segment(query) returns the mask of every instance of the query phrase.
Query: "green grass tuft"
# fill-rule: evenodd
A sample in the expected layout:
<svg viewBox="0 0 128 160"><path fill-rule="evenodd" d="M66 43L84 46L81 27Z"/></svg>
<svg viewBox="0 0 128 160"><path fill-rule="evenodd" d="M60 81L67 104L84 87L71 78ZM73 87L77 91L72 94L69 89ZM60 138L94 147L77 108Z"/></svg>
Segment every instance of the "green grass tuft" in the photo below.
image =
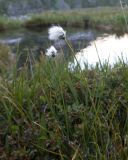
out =
<svg viewBox="0 0 128 160"><path fill-rule="evenodd" d="M46 160L50 159L59 160L82 160L86 159L91 160L112 160L116 159L123 160L127 159L128 155L128 73L128 64L121 59L112 67L107 63L102 65L100 62L94 68L86 65L84 70L80 70L79 65L74 71L70 71L68 66L69 62L63 58L59 57L56 59L48 59L45 56L40 58L39 62L35 61L34 57L27 52L26 56L27 58L25 63L22 67L18 68L17 67L16 59L10 59L10 48L4 45L0 45L0 119L0 159L42 159ZM57 12L46 13L43 15L35 16L30 20L25 22L25 26L27 27L39 25L40 27L45 24L58 23L69 26L81 26L86 25L82 22L90 23L90 26L96 27L108 25L117 30L123 27L125 32L125 22L121 14L115 10L108 10L107 8L101 11L95 9L91 12L91 16L87 11L90 11L90 9L80 12L74 20L72 16L79 12L71 11L69 17L69 13ZM4 29L8 26L10 22L6 21L6 23L1 18L1 25ZM127 17L127 12L125 16Z"/></svg>
<svg viewBox="0 0 128 160"><path fill-rule="evenodd" d="M1 78L0 89L0 114L1 121L0 125L1 131L0 129L1 154L0 154L3 159L15 158L20 159L31 159L35 158L40 159L55 159L66 160L73 159L82 160L86 158L89 160L93 159L97 160L108 159L127 159L128 147L128 100L128 65L120 61L112 68L105 64L102 66L102 70L97 66L93 68L86 68L82 72L77 69L72 72L69 71L67 64L64 60L50 60L42 58L40 62L35 63L32 68L32 72L28 70L26 65L20 69L17 74L15 67L8 77L4 72L6 78Z"/></svg>

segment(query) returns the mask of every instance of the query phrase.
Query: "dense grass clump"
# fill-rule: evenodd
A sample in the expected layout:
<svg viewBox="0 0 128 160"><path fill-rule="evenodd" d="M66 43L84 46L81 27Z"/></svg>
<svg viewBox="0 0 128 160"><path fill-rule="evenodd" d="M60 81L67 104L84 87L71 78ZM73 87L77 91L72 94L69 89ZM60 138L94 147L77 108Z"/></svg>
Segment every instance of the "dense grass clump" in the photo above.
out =
<svg viewBox="0 0 128 160"><path fill-rule="evenodd" d="M33 66L28 68L26 63L18 72L15 67L10 74L5 73L1 76L0 91L0 121L1 119L0 128L0 159L42 159L46 160L50 159L61 160L80 160L89 159L87 160L127 159L128 151L128 73L128 65L120 62L116 64L113 68L107 65L103 65L102 68L98 66L90 68L86 67L82 72L77 69L71 72L68 67L67 63L63 60L49 60L44 57L38 62L34 62Z"/></svg>
<svg viewBox="0 0 128 160"><path fill-rule="evenodd" d="M19 20L15 20L11 19L10 18L5 16L1 16L0 19L0 31L5 31L11 29L18 29L22 27L22 24L23 22Z"/></svg>
<svg viewBox="0 0 128 160"><path fill-rule="evenodd" d="M2 44L0 44L0 75L4 75L2 74L8 71L10 71L11 67L12 67L14 62L15 62L15 58L14 54L12 54L10 47L6 45Z"/></svg>
<svg viewBox="0 0 128 160"><path fill-rule="evenodd" d="M47 11L42 13L34 14L29 15L30 18L26 20L13 20L6 17L0 17L0 31L5 31L3 30L22 28L33 29L45 27L49 27L51 25L55 24L67 27L82 27L86 28L89 27L96 28L104 30L112 31L120 31L125 32L127 31L126 22L127 20L128 22L128 13L127 9L124 9L125 17L126 15L126 21L124 18L121 8L111 7L103 7L99 8L93 8L76 10L72 10L64 12L65 11Z"/></svg>

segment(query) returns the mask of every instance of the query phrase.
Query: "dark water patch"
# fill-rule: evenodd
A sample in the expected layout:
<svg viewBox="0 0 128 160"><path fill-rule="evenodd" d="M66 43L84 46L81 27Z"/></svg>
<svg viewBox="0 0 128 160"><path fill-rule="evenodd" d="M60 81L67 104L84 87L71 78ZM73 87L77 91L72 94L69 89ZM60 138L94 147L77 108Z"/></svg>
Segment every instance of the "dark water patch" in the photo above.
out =
<svg viewBox="0 0 128 160"><path fill-rule="evenodd" d="M110 46L112 46L116 49L121 44L123 47L121 51L124 52L123 48L126 49L128 39L126 35L124 35L124 37L110 33L105 33L100 31L89 29L88 30L72 28L63 28L66 30L67 34L67 38L75 52L77 53L76 55L82 66L83 68L83 64L88 61L90 64L94 64L98 61L96 52L96 48L94 46L94 41L98 47L98 51L100 52L100 57L103 62L104 60L106 55L109 55L106 53L111 53L113 56L113 52L114 53L118 55L117 50L115 51L114 52ZM8 44L11 48L13 53L22 55L20 59L20 63L24 62L26 58L27 53L30 52L30 54L32 54L36 57L40 56L42 50L44 51L52 45L54 45L58 52L62 52L62 50L65 55L69 55L71 51L63 39L54 43L49 40L48 39L48 29L42 28L44 29L39 28L41 29L33 31L27 30L18 30L0 33L0 43ZM88 52L87 54L84 52Z"/></svg>
<svg viewBox="0 0 128 160"><path fill-rule="evenodd" d="M66 48L66 45L64 41L60 41L55 43L50 42L48 39L48 33L47 29L43 29L45 28L38 30L34 31L22 30L13 31L0 33L0 42L3 43L10 45L13 48L19 48L19 51L21 51L25 48L31 48L29 49L39 48L41 47L46 48L50 47L51 44L55 45L55 46L58 50L61 45L62 48ZM91 40L95 39L99 33L97 31L93 30L88 30L80 29L68 28L70 29L66 29L67 33L67 37L68 39L76 50L81 49L86 46L86 42L88 42Z"/></svg>

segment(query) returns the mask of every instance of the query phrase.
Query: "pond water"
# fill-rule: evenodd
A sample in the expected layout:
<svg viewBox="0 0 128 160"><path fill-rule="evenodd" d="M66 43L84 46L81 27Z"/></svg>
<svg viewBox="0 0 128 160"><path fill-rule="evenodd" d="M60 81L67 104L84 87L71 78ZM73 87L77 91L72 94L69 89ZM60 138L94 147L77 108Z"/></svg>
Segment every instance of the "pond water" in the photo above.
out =
<svg viewBox="0 0 128 160"><path fill-rule="evenodd" d="M97 62L101 61L101 63L108 62L113 65L116 61L123 58L126 62L127 61L128 55L128 37L127 33L122 36L118 37L116 34L106 33L100 31L89 29L88 30L77 28L70 28L68 29L64 28L67 32L67 37L70 42L76 53L76 57L82 69L83 69L85 65L84 66L85 63L91 65L96 65ZM16 54L22 52L26 49L28 49L34 53L35 55L38 54L40 48L45 48L45 49L49 48L52 43L53 45L53 43L48 40L48 36L47 29L41 29L35 31L21 30L5 32L0 33L0 43L2 43L6 44L10 46L12 50L12 52ZM63 51L66 55L70 51L65 42L66 41L61 41L54 43L55 44L54 45L58 51L63 49ZM69 64L73 69L77 63L75 59L73 62Z"/></svg>
<svg viewBox="0 0 128 160"><path fill-rule="evenodd" d="M123 36L119 37L118 38L116 34L110 34L112 35L107 34L103 34L102 36L96 38L96 40L90 41L90 42L87 47L83 49L79 52L77 52L76 57L77 61L74 59L73 63L71 63L69 64L71 68L73 68L77 65L78 61L82 69L86 68L85 67L85 64L90 66L94 66L98 63L100 62L102 65L106 63L112 66L117 62L121 61L122 62L128 63L128 34L124 34Z"/></svg>
<svg viewBox="0 0 128 160"><path fill-rule="evenodd" d="M23 29L25 30L21 30L5 32L0 33L0 43L4 43L9 45L13 48L17 47L17 46L21 48L19 49L29 48L33 49L35 47L42 47L46 48L50 46L51 44L51 43L48 39L48 29L42 29L33 31L27 30ZM93 30L86 30L82 29L68 28L70 29L66 29L68 38L71 42L74 47L78 49L82 49L85 45L87 41L88 42L91 40L95 39L99 34L97 31ZM58 42L54 44L58 49L60 45L60 43L62 48L66 46L64 42L65 41L60 41L58 44Z"/></svg>

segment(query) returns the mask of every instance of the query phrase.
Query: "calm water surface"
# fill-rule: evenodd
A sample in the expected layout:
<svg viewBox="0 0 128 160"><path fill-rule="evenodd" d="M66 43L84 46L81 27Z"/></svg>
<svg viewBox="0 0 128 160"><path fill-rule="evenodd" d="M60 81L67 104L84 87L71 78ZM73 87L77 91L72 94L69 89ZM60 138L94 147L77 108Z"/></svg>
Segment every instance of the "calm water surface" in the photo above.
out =
<svg viewBox="0 0 128 160"><path fill-rule="evenodd" d="M106 62L110 62L108 63L113 64L120 59L127 61L128 57L128 34L124 34L124 35L119 37L118 38L116 34L105 33L103 32L90 29L86 30L82 29L68 28L70 29L65 29L67 32L67 36L72 45L75 50L77 59L80 64L82 69L84 68L84 64L87 63L90 65L96 65L96 63L100 61L99 60L103 63ZM38 52L38 48L42 47L46 49L52 44L48 39L48 36L47 29L41 29L43 30L32 31L24 30L12 31L0 33L0 43L3 43L9 45L12 49L13 52L22 52L25 48L29 49L35 53L36 49ZM63 49L64 53L68 53L69 49L63 40L54 44L58 51L60 49L60 45L61 45L61 49ZM73 62L69 64L72 68L76 66L76 61L74 60Z"/></svg>
<svg viewBox="0 0 128 160"><path fill-rule="evenodd" d="M102 64L107 62L108 63L111 65L115 64L115 63L120 61L118 60L125 61L127 64L128 60L128 34L124 34L123 36L119 37L118 37L114 34L108 35L110 34L105 34L100 37L97 37L96 40L90 41L90 42L87 47L83 49L79 52L77 52L76 57L82 69L84 69L85 65L86 64L90 64L88 65L95 66L99 60ZM76 66L77 63L75 59L73 63L70 63L70 65L72 68Z"/></svg>

